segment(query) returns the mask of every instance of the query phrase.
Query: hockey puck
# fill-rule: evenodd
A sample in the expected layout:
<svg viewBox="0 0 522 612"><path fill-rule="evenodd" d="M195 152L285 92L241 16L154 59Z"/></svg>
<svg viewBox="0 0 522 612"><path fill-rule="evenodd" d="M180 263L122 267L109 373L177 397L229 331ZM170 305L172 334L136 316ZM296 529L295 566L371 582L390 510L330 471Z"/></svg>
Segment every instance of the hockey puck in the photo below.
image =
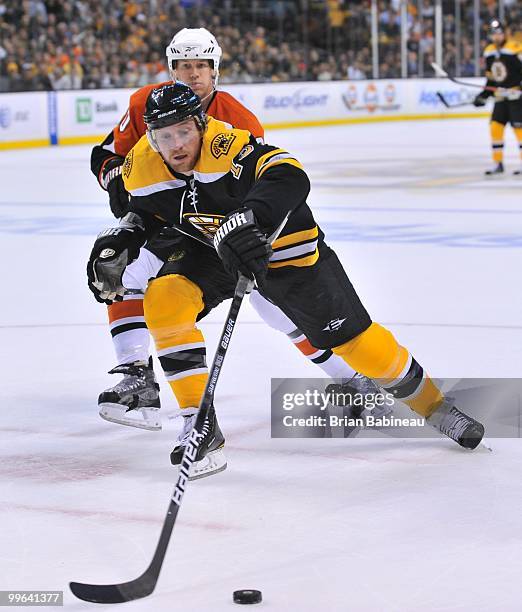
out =
<svg viewBox="0 0 522 612"><path fill-rule="evenodd" d="M262 602L262 595L261 591L257 590L249 589L243 589L234 591L233 596L233 602L240 604L254 604Z"/></svg>

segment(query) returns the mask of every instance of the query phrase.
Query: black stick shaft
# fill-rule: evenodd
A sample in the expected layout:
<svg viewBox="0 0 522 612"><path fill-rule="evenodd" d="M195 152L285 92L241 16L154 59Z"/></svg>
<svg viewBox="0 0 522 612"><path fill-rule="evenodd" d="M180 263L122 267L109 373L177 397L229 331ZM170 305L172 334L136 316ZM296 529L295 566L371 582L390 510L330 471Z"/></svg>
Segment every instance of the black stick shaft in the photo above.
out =
<svg viewBox="0 0 522 612"><path fill-rule="evenodd" d="M194 462L199 442L206 432L204 428L207 415L212 405L216 386L229 345L232 333L235 326L243 298L253 282L241 275L236 287L235 292L209 374L197 417L189 442L186 446L180 467L180 473L172 496L166 521L161 533L158 544L151 566L155 565L158 575L162 564L178 510L183 498L190 468Z"/></svg>
<svg viewBox="0 0 522 612"><path fill-rule="evenodd" d="M71 582L70 587L72 591L77 597L86 601L101 603L119 603L144 597L152 593L156 585L172 533L188 480L190 468L194 462L200 441L208 431L208 422L206 418L212 405L216 386L244 296L252 288L253 282L245 277L240 276L210 371L197 418L185 449L180 467L180 471L152 560L148 567L143 574L134 580L125 583L110 585L96 585Z"/></svg>

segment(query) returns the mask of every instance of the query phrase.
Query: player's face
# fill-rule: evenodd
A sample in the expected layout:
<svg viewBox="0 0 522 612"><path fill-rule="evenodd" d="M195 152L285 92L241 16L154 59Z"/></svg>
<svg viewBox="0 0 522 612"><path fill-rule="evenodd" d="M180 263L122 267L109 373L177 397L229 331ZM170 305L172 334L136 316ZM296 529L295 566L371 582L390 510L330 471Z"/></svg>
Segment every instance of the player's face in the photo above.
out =
<svg viewBox="0 0 522 612"><path fill-rule="evenodd" d="M202 99L213 91L213 82L212 80L213 70L207 60L179 60L176 65L176 78L184 82Z"/></svg>
<svg viewBox="0 0 522 612"><path fill-rule="evenodd" d="M191 118L183 122L154 130L154 139L163 158L175 172L186 173L192 170L195 166L200 154L202 137L200 131L197 127L194 120Z"/></svg>
<svg viewBox="0 0 522 612"><path fill-rule="evenodd" d="M498 33L493 33L491 36L492 43L499 46L503 44L505 40L505 34L501 32L496 32Z"/></svg>

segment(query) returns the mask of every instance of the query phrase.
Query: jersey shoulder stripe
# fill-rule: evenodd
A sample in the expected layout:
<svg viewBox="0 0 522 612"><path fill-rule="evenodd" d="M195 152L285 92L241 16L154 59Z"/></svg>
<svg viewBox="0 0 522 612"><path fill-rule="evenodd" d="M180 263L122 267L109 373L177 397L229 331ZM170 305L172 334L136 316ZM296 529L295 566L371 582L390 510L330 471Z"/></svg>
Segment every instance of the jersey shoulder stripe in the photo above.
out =
<svg viewBox="0 0 522 612"><path fill-rule="evenodd" d="M255 178L256 180L260 178L268 168L283 164L288 164L303 170L303 167L299 161L292 155L283 149L276 148L266 153L259 158L256 165L255 174Z"/></svg>
<svg viewBox="0 0 522 612"><path fill-rule="evenodd" d="M521 53L522 51L522 44L519 42L513 39L507 41L503 48L503 52L505 49L509 54L516 55Z"/></svg>
<svg viewBox="0 0 522 612"><path fill-rule="evenodd" d="M502 48L497 49L496 45L492 44L487 45L483 53L484 57L489 57L499 55L511 56L516 55L522 53L522 44L517 41L513 40L509 40L504 44Z"/></svg>

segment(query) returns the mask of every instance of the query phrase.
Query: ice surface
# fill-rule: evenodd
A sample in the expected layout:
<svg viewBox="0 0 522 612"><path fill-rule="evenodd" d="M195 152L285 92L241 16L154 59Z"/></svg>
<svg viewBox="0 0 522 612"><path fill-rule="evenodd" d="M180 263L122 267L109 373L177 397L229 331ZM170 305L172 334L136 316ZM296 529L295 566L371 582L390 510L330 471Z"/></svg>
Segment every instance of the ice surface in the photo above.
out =
<svg viewBox="0 0 522 612"><path fill-rule="evenodd" d="M522 556L522 451L520 440L492 440L495 451L464 452L449 440L374 439L270 440L269 378L319 376L322 372L304 360L286 338L265 326L246 303L218 387L216 406L227 441L228 470L189 485L156 592L146 600L125 604L125 609L205 612L235 609L231 591L242 588L262 589L265 610L384 612L520 611ZM2 415L0 423L0 589L63 589L68 610L93 608L68 593L67 581L123 582L141 574L151 557L175 479L167 457L181 423L169 420L160 434L107 424L97 416L96 395L115 381L105 373L115 364L103 306L94 301L85 285L85 261L96 232L113 223L104 196L89 171L89 147L0 152L0 258L3 283L0 334ZM522 265L522 182L510 176L487 181L481 174L490 163L488 128L483 119L360 125L270 132L267 140L293 151L304 163L312 179L311 205L374 319L388 326L434 376L519 376L522 353L521 269ZM225 312L222 306L201 325L212 354ZM515 143L510 134L507 146L508 172L518 164ZM165 413L176 409L168 387L162 384Z"/></svg>

